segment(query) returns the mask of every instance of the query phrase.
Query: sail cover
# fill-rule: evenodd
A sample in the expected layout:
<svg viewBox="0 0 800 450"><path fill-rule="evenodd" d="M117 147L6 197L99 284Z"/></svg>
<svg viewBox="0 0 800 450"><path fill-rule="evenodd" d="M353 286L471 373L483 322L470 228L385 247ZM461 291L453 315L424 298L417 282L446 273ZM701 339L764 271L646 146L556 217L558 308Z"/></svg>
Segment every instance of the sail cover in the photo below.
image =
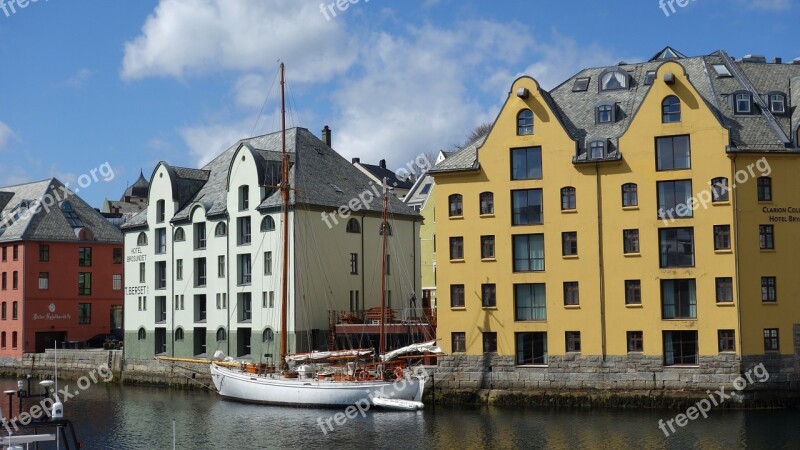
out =
<svg viewBox="0 0 800 450"><path fill-rule="evenodd" d="M424 343L414 344L394 350L383 355L380 356L383 361L388 361L403 355L418 352L425 353L446 354L440 347L436 345L436 341L431 341Z"/></svg>
<svg viewBox="0 0 800 450"><path fill-rule="evenodd" d="M299 354L287 355L285 358L286 362L316 361L320 360L333 359L345 357L354 357L372 355L374 350L342 350L344 351L322 352L315 352Z"/></svg>

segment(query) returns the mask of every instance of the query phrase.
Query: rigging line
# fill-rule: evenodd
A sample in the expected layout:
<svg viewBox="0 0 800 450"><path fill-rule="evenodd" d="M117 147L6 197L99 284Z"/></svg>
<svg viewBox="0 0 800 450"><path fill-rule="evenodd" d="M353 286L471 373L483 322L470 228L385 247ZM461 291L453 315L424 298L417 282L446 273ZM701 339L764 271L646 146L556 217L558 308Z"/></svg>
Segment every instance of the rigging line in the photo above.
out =
<svg viewBox="0 0 800 450"><path fill-rule="evenodd" d="M296 101L294 99L293 90L290 85L288 79L286 81L286 86L288 94L289 94L290 116L293 126L299 126L300 122L299 121L299 112L297 109Z"/></svg>
<svg viewBox="0 0 800 450"><path fill-rule="evenodd" d="M405 284L407 289L410 285L410 290L415 294L416 287L412 281L410 281L409 273L411 273L408 268L408 264L406 260L405 256L402 252L402 246L398 239L391 239L390 244L393 252L398 255L404 255L404 257L396 259L399 259L401 282ZM397 230L396 216L390 212L390 218L389 216L390 225L393 230ZM414 228L413 223L411 225L413 234Z"/></svg>
<svg viewBox="0 0 800 450"><path fill-rule="evenodd" d="M260 110L255 122L252 130L250 136L254 138L256 128L270 97L273 87L274 89L275 82L280 72L278 69L269 90Z"/></svg>

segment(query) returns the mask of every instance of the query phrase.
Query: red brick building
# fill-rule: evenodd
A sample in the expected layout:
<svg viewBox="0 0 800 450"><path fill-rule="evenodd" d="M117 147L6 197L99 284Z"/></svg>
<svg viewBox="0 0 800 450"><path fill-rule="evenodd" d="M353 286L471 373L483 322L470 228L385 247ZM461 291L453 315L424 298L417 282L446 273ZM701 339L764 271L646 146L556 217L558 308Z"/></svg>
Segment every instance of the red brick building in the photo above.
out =
<svg viewBox="0 0 800 450"><path fill-rule="evenodd" d="M0 357L18 357L24 353L41 352L57 343L84 341L98 334L122 328L123 286L123 235L99 213L54 178L38 182L0 188L0 328Z"/></svg>

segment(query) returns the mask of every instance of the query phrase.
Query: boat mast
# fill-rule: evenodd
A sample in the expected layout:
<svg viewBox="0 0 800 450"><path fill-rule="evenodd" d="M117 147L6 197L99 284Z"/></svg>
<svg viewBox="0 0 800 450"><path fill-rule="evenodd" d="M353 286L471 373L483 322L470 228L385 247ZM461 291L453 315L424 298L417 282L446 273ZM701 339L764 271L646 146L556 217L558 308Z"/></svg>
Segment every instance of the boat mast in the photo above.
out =
<svg viewBox="0 0 800 450"><path fill-rule="evenodd" d="M283 209L283 240L282 263L282 281L281 304L281 336L280 359L280 367L285 368L287 364L285 360L288 352L288 347L287 343L288 337L287 327L288 319L288 255L289 233L288 218L290 193L289 178L289 157L286 148L286 129L285 88L284 63L280 63L281 89L281 109L282 143L282 168L280 190L281 190Z"/></svg>
<svg viewBox="0 0 800 450"><path fill-rule="evenodd" d="M388 229L388 220L387 216L388 206L388 191L386 183L384 179L384 187L383 212L381 229L382 243L382 250L381 254L382 258L381 271L381 313L380 326L379 355L383 355L385 352L385 321L386 317L385 306L385 299L386 291L385 284L386 272L385 268L386 260L386 248Z"/></svg>

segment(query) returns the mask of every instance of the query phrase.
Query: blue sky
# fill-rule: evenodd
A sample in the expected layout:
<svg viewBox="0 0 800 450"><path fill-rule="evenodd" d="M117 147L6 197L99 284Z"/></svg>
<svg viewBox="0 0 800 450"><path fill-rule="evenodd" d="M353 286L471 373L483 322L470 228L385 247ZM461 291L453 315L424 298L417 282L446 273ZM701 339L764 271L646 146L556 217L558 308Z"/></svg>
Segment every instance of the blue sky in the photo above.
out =
<svg viewBox="0 0 800 450"><path fill-rule="evenodd" d="M250 136L277 72L279 58L287 63L291 112L289 124L302 126L317 134L326 123L333 128L333 147L347 158L360 157L368 163L387 158L390 167L402 167L416 155L452 146L463 139L475 125L493 120L516 76L530 74L546 87L553 87L582 67L646 60L667 44L689 55L707 54L722 48L737 57L752 53L792 60L800 56L800 40L797 35L800 0L693 0L666 15L656 0L553 1L481 0L360 0L326 20L319 0L33 0L24 9L1 0L0 17L0 186L56 176L75 187L79 177L107 162L114 168L115 180L86 186L80 194L98 208L103 198L117 198L142 169L147 177L160 159L175 165L197 167L241 138ZM257 134L279 130L278 91L275 85L255 129Z"/></svg>

